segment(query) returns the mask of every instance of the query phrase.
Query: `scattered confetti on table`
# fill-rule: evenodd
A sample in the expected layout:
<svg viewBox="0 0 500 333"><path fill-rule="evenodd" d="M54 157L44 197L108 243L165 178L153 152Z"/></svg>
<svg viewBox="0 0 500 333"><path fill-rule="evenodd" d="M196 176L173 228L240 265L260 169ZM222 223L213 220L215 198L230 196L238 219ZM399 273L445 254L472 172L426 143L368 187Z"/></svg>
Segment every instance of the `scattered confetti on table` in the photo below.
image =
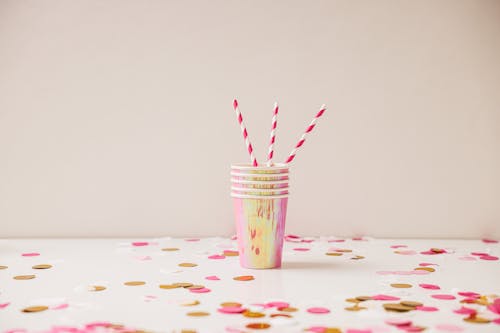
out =
<svg viewBox="0 0 500 333"><path fill-rule="evenodd" d="M260 331L271 332L361 333L422 332L500 332L500 243L494 239L472 240L390 240L365 237L346 239L335 237L304 237L289 234L285 238L282 269L254 270L241 268L235 238L158 238L154 239L18 240L0 240L0 333L115 332L211 332L248 333Z"/></svg>

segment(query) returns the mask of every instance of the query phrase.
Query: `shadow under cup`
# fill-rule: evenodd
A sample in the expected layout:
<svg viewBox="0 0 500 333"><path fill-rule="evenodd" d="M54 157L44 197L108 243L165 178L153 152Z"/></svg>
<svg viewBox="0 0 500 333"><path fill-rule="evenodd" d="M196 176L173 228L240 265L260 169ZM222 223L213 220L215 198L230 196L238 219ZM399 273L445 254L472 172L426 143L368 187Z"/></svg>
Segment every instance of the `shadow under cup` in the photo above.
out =
<svg viewBox="0 0 500 333"><path fill-rule="evenodd" d="M241 267L258 269L275 268L281 267L283 242L288 198L288 165L278 164L271 167L254 167L250 165L239 164L231 166L231 195L233 199L240 263Z"/></svg>

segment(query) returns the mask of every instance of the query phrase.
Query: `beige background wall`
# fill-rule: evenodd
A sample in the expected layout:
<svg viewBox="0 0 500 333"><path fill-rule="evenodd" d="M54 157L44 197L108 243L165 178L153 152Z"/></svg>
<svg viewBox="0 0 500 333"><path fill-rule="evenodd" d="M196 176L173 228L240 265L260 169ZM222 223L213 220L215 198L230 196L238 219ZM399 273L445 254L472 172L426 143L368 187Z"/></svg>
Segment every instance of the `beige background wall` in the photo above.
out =
<svg viewBox="0 0 500 333"><path fill-rule="evenodd" d="M228 177L230 163L248 160L231 105L232 97L238 97L260 161L265 154L273 102L276 98L281 105L277 143L277 160L283 160L322 102L330 107L293 164L293 193L289 203L288 232L301 234L366 235L390 237L500 237L500 1L85 1L0 1L0 237L227 235L234 233Z"/></svg>

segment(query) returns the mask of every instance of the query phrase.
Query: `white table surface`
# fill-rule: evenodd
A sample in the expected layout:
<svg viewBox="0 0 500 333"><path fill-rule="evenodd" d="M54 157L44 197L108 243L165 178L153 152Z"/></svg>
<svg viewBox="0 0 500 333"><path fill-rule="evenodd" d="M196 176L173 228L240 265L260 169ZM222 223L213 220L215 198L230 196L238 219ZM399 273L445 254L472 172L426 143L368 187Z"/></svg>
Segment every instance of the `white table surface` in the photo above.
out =
<svg viewBox="0 0 500 333"><path fill-rule="evenodd" d="M470 291L489 296L489 302L500 293L500 260L483 260L470 252L484 252L496 257L500 255L500 244L474 240L390 240L384 239L342 240L326 237L306 239L302 242L285 242L283 265L282 269L266 270L252 270L240 268L237 256L229 256L222 259L209 259L208 256L236 249L235 241L226 238L176 239L166 237L153 239L90 239L0 240L0 266L8 266L0 271L0 332L23 332L58 331L57 327L65 326L67 332L96 321L112 323L154 332L178 332L189 329L199 332L301 332L315 326L336 327L345 332L401 332L405 331L384 323L389 318L409 318L415 326L426 327L426 332L444 332L452 330L470 332L500 332L500 325L492 322L487 324L474 324L463 321L464 315L452 312L463 305L477 310L479 316L493 320L500 317L485 306L474 304L460 304L459 292ZM370 300L362 303L366 310L354 312L345 310L350 304L345 299L362 295L374 296L378 294L396 296L404 300L418 301L440 310L432 312L416 310L404 313L387 312L382 305L391 301ZM217 311L220 302L236 301L247 307L254 303L286 302L299 311L289 313L293 318L269 317L274 313L284 313L274 308L263 309L263 318L247 318L240 314L225 314ZM186 289L160 289L159 284L189 282L203 285L212 291L205 293L193 293ZM436 271L423 275L399 275L411 272L423 263L430 263ZM33 313L23 313L22 309L33 305L46 305L49 310ZM251 322L267 323L272 326L264 331L244 327ZM340 248L353 250L340 256L328 256L324 253ZM306 311L311 307L325 307L331 311L326 314L314 314ZM447 253L432 255L419 254L432 248L444 248ZM207 311L210 315L202 317L190 317L185 314L191 311ZM450 294L456 296L454 300L433 299L433 294ZM232 278L240 275L254 275L253 281L236 281ZM411 288L402 289L391 287L392 282L412 284ZM37 271L31 267L37 264L51 264L53 268ZM147 282L141 286L125 286L124 282L136 280ZM35 274L35 279L17 281L14 276ZM439 285L441 290L431 290L420 287L422 283ZM184 306L179 303L196 299L201 304L193 306ZM89 291L92 285L106 286L104 291ZM178 267L181 262L197 263L197 267ZM161 251L167 247L179 248L179 251ZM206 280L207 276L217 276L221 280ZM364 259L352 260L355 255L364 256ZM295 248L305 248L311 250L299 251ZM397 244L405 247L393 248Z"/></svg>

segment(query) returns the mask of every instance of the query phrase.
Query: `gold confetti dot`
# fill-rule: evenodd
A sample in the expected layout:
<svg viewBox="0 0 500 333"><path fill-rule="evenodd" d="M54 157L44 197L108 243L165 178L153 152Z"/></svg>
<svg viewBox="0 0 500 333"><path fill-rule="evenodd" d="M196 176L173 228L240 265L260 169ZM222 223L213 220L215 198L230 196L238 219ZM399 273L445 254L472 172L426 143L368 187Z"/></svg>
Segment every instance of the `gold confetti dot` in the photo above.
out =
<svg viewBox="0 0 500 333"><path fill-rule="evenodd" d="M194 289L201 289L206 287L202 285L192 285L188 287L184 287L187 289L191 289L189 290Z"/></svg>
<svg viewBox="0 0 500 333"><path fill-rule="evenodd" d="M239 256L239 252L237 251L227 250L223 252L223 255L226 256Z"/></svg>
<svg viewBox="0 0 500 333"><path fill-rule="evenodd" d="M399 283L395 283L391 284L392 287L397 288L411 288L412 286L411 284Z"/></svg>
<svg viewBox="0 0 500 333"><path fill-rule="evenodd" d="M372 299L372 297L370 296L357 296L356 299L360 301L367 301Z"/></svg>
<svg viewBox="0 0 500 333"><path fill-rule="evenodd" d="M324 333L342 333L342 332L339 328L335 328L329 327L322 331Z"/></svg>
<svg viewBox="0 0 500 333"><path fill-rule="evenodd" d="M463 320L470 323L483 324L491 323L490 322L490 320L485 318L474 316L470 316L463 319Z"/></svg>
<svg viewBox="0 0 500 333"><path fill-rule="evenodd" d="M7 267L9 266L1 266L0 264L0 270L5 269L9 268Z"/></svg>
<svg viewBox="0 0 500 333"><path fill-rule="evenodd" d="M206 316L210 315L210 313L202 311L194 311L192 312L188 312L187 314L188 316L199 317Z"/></svg>
<svg viewBox="0 0 500 333"><path fill-rule="evenodd" d="M106 287L105 286L93 285L95 286L91 286L89 290L92 291L102 291L106 289Z"/></svg>
<svg viewBox="0 0 500 333"><path fill-rule="evenodd" d="M128 281L130 282L125 282L124 285L129 286L139 286L147 284L143 281Z"/></svg>
<svg viewBox="0 0 500 333"><path fill-rule="evenodd" d="M162 251L172 252L173 251L177 251L180 249L178 248L162 248Z"/></svg>
<svg viewBox="0 0 500 333"><path fill-rule="evenodd" d="M247 328L254 329L268 329L271 325L267 323L250 323L246 325Z"/></svg>
<svg viewBox="0 0 500 333"><path fill-rule="evenodd" d="M247 311L249 310L243 312L243 316L250 318L257 318L264 317L265 315L265 314L258 312Z"/></svg>
<svg viewBox="0 0 500 333"><path fill-rule="evenodd" d="M422 306L423 304L419 302L413 301L402 301L399 303L405 306L413 307Z"/></svg>
<svg viewBox="0 0 500 333"><path fill-rule="evenodd" d="M397 303L386 303L384 304L383 305L384 309L388 311L405 312L409 311L414 310L414 308Z"/></svg>
<svg viewBox="0 0 500 333"><path fill-rule="evenodd" d="M349 258L352 260L360 260L365 258L364 256L356 255L356 256Z"/></svg>
<svg viewBox="0 0 500 333"><path fill-rule="evenodd" d="M435 272L435 269L431 267L418 267L413 270L422 270L430 272Z"/></svg>
<svg viewBox="0 0 500 333"><path fill-rule="evenodd" d="M237 276L233 278L234 280L241 281L249 281L254 280L254 277L251 275L244 275L242 276Z"/></svg>
<svg viewBox="0 0 500 333"><path fill-rule="evenodd" d="M273 313L275 314L271 314L270 317L272 318L279 317L292 318L293 316L289 314L279 313Z"/></svg>
<svg viewBox="0 0 500 333"><path fill-rule="evenodd" d="M222 307L241 307L242 305L241 303L235 302L224 302L219 305Z"/></svg>
<svg viewBox="0 0 500 333"><path fill-rule="evenodd" d="M35 275L22 275L18 276L14 276L13 279L18 280L27 280L34 279L35 277Z"/></svg>
<svg viewBox="0 0 500 333"><path fill-rule="evenodd" d="M187 288L193 286L193 284L188 282L176 282L178 283L174 283L173 285L184 288Z"/></svg>
<svg viewBox="0 0 500 333"><path fill-rule="evenodd" d="M355 303L359 303L362 301L356 298L349 298L345 300L346 302Z"/></svg>
<svg viewBox="0 0 500 333"><path fill-rule="evenodd" d="M182 301L180 304L180 305L185 306L195 306L200 304L201 303L197 300L189 300L187 301Z"/></svg>
<svg viewBox="0 0 500 333"><path fill-rule="evenodd" d="M361 307L356 304L355 306L350 307L346 307L345 310L350 311L358 311L366 309L366 307Z"/></svg>
<svg viewBox="0 0 500 333"><path fill-rule="evenodd" d="M344 253L349 253L353 251L349 249L348 249L336 249L335 252Z"/></svg>
<svg viewBox="0 0 500 333"><path fill-rule="evenodd" d="M282 307L278 309L279 311L288 312L294 312L298 311L298 309L294 307Z"/></svg>
<svg viewBox="0 0 500 333"><path fill-rule="evenodd" d="M171 289L180 288L180 286L173 284L163 284L158 286L160 287L158 288L165 289Z"/></svg>
<svg viewBox="0 0 500 333"><path fill-rule="evenodd" d="M328 253L324 253L328 256L342 256L343 254L344 253L336 252L326 252Z"/></svg>
<svg viewBox="0 0 500 333"><path fill-rule="evenodd" d="M34 269L48 269L52 268L52 265L48 264L38 264L40 265L35 265L31 267Z"/></svg>
<svg viewBox="0 0 500 333"><path fill-rule="evenodd" d="M49 308L46 306L31 306L23 309L22 312L28 313L39 312L47 310Z"/></svg>
<svg viewBox="0 0 500 333"><path fill-rule="evenodd" d="M197 333L197 331L195 330L186 329L182 329L181 332L182 333Z"/></svg>
<svg viewBox="0 0 500 333"><path fill-rule="evenodd" d="M193 263L182 263L178 264L178 266L183 267L194 267L198 266L197 264Z"/></svg>

